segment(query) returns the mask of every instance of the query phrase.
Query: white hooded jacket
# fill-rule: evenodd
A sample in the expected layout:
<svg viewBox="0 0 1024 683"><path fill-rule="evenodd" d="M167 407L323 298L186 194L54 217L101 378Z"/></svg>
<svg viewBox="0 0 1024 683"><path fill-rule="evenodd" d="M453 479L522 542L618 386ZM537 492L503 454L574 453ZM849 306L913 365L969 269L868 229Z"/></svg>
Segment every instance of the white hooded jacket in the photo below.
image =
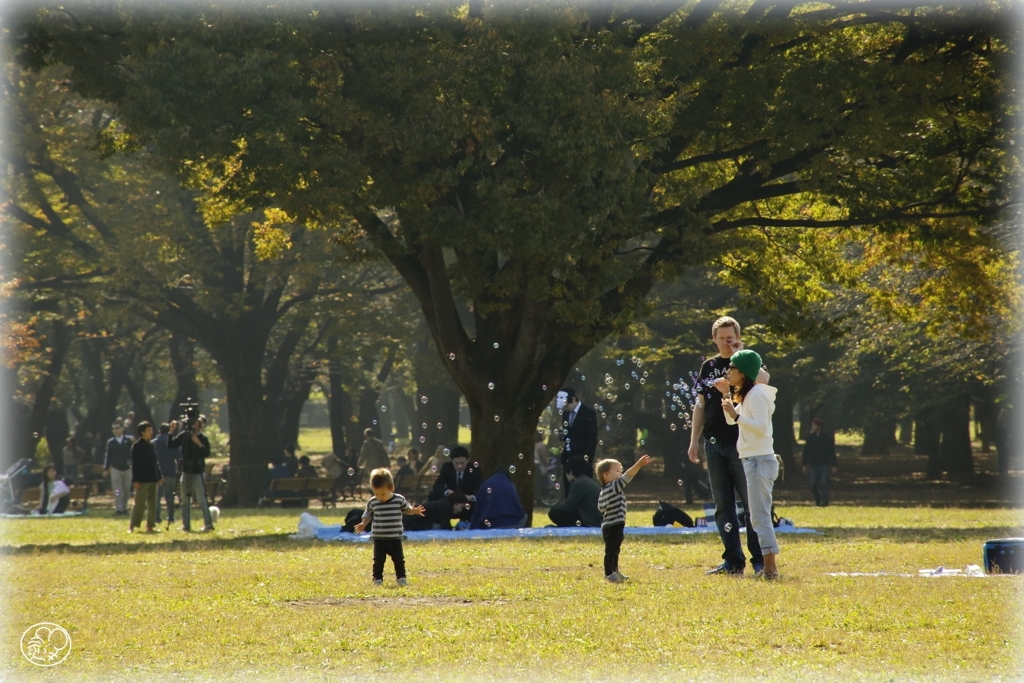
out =
<svg viewBox="0 0 1024 683"><path fill-rule="evenodd" d="M739 435L737 443L737 450L740 458L774 454L773 431L771 418L775 409L776 387L756 383L747 393L742 403L735 407L738 417L734 420L725 412L726 423L739 425Z"/></svg>

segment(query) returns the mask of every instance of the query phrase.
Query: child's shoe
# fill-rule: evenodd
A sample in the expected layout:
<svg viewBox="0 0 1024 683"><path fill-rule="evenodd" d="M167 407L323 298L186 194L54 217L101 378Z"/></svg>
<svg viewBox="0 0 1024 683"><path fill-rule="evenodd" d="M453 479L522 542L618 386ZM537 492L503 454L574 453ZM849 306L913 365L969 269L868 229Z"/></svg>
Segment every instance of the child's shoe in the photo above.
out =
<svg viewBox="0 0 1024 683"><path fill-rule="evenodd" d="M404 577L397 579L397 585L400 587L406 587L408 584L407 579Z"/></svg>
<svg viewBox="0 0 1024 683"><path fill-rule="evenodd" d="M606 576L606 580L612 583L622 583L624 580L618 572L614 572Z"/></svg>
<svg viewBox="0 0 1024 683"><path fill-rule="evenodd" d="M373 585L377 586L381 586L383 584L383 580L381 579L374 579L373 581Z"/></svg>
<svg viewBox="0 0 1024 683"><path fill-rule="evenodd" d="M624 575L620 572L616 571L615 573L618 577L621 583L629 580L629 577L628 577Z"/></svg>

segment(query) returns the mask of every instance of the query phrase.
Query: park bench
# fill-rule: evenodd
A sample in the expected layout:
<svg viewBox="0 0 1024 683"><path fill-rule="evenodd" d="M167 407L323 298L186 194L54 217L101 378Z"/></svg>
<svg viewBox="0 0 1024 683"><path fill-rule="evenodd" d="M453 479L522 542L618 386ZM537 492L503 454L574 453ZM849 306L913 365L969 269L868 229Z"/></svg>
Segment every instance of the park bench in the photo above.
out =
<svg viewBox="0 0 1024 683"><path fill-rule="evenodd" d="M288 478L272 479L268 488L262 495L259 503L260 507L287 500L294 500L307 501L311 499L320 499L325 507L337 505L336 479L328 477L318 477L316 478Z"/></svg>
<svg viewBox="0 0 1024 683"><path fill-rule="evenodd" d="M68 510L77 510L80 502L82 511L87 510L87 504L89 493L89 486L79 485L70 487ZM40 502L40 490L36 487L32 487L22 492L21 501L21 505L27 508L38 509Z"/></svg>

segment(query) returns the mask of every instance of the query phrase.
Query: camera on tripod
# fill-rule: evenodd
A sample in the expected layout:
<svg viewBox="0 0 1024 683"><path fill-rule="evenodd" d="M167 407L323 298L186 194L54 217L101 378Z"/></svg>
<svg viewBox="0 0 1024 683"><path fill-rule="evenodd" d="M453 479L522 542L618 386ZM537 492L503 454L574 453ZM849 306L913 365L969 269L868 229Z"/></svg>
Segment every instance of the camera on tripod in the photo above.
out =
<svg viewBox="0 0 1024 683"><path fill-rule="evenodd" d="M179 421L183 426L186 431L192 431L193 427L199 416L199 405L191 397L179 404L180 417Z"/></svg>

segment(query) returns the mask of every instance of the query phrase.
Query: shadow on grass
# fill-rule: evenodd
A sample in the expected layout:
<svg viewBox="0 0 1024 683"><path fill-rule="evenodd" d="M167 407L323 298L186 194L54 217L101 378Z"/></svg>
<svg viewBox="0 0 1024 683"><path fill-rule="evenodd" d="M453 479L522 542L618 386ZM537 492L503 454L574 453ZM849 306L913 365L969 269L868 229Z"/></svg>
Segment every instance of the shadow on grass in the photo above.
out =
<svg viewBox="0 0 1024 683"><path fill-rule="evenodd" d="M254 549L288 551L311 547L311 542L307 540L295 540L288 538L288 533L239 536L235 538L203 538L177 539L167 542L158 542L152 543L114 542L87 544L56 543L50 544L28 544L16 546L0 546L0 556L12 556L46 552L75 555L107 555L120 554L243 550Z"/></svg>

